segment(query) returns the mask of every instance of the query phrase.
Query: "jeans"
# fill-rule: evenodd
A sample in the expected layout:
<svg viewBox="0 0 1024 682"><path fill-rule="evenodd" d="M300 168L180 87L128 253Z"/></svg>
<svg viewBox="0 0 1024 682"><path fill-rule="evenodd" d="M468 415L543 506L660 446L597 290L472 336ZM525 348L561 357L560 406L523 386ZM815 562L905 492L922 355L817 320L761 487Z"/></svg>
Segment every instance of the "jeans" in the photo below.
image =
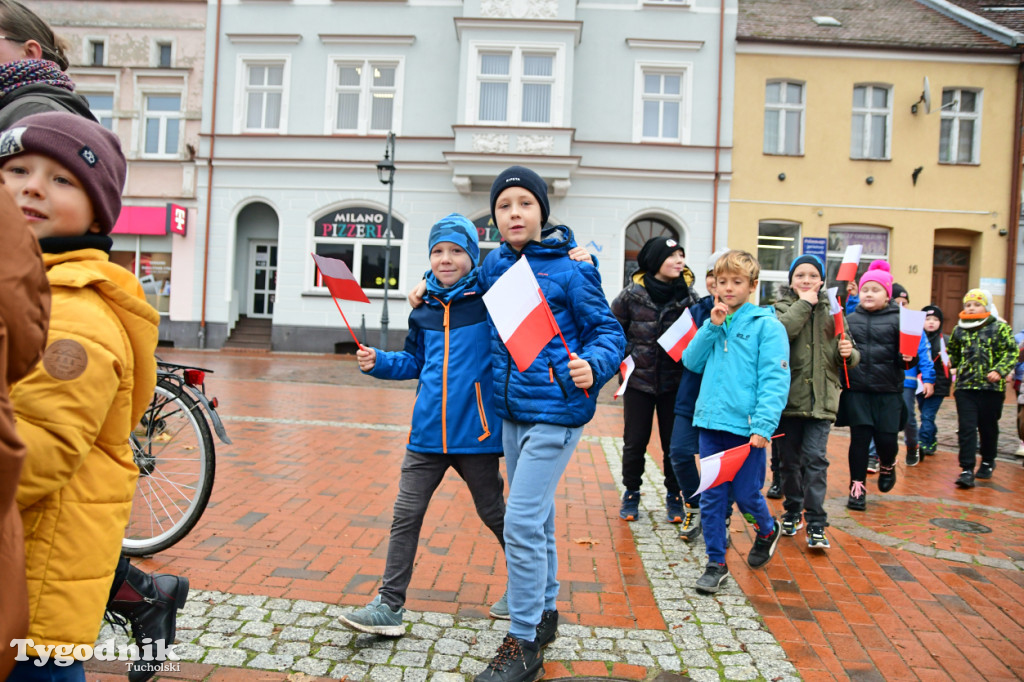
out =
<svg viewBox="0 0 1024 682"><path fill-rule="evenodd" d="M443 479L449 467L453 468L466 483L475 503L477 514L504 547L504 483L499 470L499 454L446 455L442 454L426 454L407 450L402 466L398 495L395 502L382 586L379 591L382 601L394 610L404 606L407 591L412 575L423 520L433 494Z"/></svg>
<svg viewBox="0 0 1024 682"><path fill-rule="evenodd" d="M955 395L958 417L959 463L962 469L971 471L975 469L980 434L980 452L982 462L992 464L996 459L999 429L999 420L1001 416L1004 394L997 391L977 390L956 390Z"/></svg>
<svg viewBox="0 0 1024 682"><path fill-rule="evenodd" d="M732 481L723 483L702 492L700 504L704 538L709 561L720 563L725 563L726 537L726 519L729 514L730 498L734 498L741 512L753 515L759 533L771 532L774 526L774 519L761 492L765 480L766 464L765 448L752 448ZM723 431L700 429L700 452L708 456L749 442L750 436L742 436Z"/></svg>
<svg viewBox="0 0 1024 682"><path fill-rule="evenodd" d="M933 395L927 398L922 395L916 395L917 403L919 407L921 415L921 424L919 432L919 441L922 448L926 449L930 452L934 452L937 444L937 431L935 423L935 418L944 400L944 396L937 396Z"/></svg>
<svg viewBox="0 0 1024 682"><path fill-rule="evenodd" d="M624 487L628 490L635 491L639 490L645 466L645 455L652 431L652 420L656 412L663 455L664 484L667 492L678 496L680 488L671 464L671 440L673 431L675 392L668 392L657 396L637 390L627 388L623 396L624 428L622 458L622 478Z"/></svg>
<svg viewBox="0 0 1024 682"><path fill-rule="evenodd" d="M44 666L36 666L37 658L30 658L29 660L16 662L14 667L5 682L85 682L86 678L82 661L75 661L69 666L57 666L53 658L49 659Z"/></svg>
<svg viewBox="0 0 1024 682"><path fill-rule="evenodd" d="M785 497L784 506L787 513L797 515L803 512L807 524L824 525L828 517L823 507L827 489L827 472L829 464L826 450L831 424L828 420L791 417L782 417L778 430L786 435L778 439L781 458L780 468L782 480L782 489Z"/></svg>
<svg viewBox="0 0 1024 682"><path fill-rule="evenodd" d="M916 387L907 387L905 386L903 390L903 397L907 408L908 416L907 421L903 430L904 434L904 442L907 448L916 447L918 444L918 428L916 418Z"/></svg>
<svg viewBox="0 0 1024 682"><path fill-rule="evenodd" d="M699 506L700 496L690 498L699 487L700 481L700 476L696 463L696 457L699 452L699 429L692 424L692 417L687 417L676 415L672 431L670 454L671 465L685 503L691 506Z"/></svg>
<svg viewBox="0 0 1024 682"><path fill-rule="evenodd" d="M555 491L580 438L583 428L543 424L522 423L503 420L503 442L509 485L504 527L506 558L509 579L507 592L511 623L508 631L519 639L534 641L543 610L555 610L559 586L557 579L558 566L555 539Z"/></svg>

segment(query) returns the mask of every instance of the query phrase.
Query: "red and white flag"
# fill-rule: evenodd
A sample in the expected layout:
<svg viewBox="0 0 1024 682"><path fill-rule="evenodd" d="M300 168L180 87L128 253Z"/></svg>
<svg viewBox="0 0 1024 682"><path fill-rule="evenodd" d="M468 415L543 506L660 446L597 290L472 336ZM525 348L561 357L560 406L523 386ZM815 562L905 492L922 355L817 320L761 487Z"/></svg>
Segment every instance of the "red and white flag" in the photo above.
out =
<svg viewBox="0 0 1024 682"><path fill-rule="evenodd" d="M364 302L370 302L345 262L339 259L321 256L314 253L312 255L319 272L316 284L327 287L333 297L345 300Z"/></svg>
<svg viewBox="0 0 1024 682"><path fill-rule="evenodd" d="M671 325L657 341L663 347L667 354L677 362L681 361L681 355L696 334L697 329L689 309L686 309L676 322Z"/></svg>
<svg viewBox="0 0 1024 682"><path fill-rule="evenodd" d="M923 394L925 389L921 374L918 374L916 378L917 385L916 387L915 394Z"/></svg>
<svg viewBox="0 0 1024 682"><path fill-rule="evenodd" d="M909 356L913 356L917 355L926 315L925 311L919 311L911 310L904 306L900 308L900 353Z"/></svg>
<svg viewBox="0 0 1024 682"><path fill-rule="evenodd" d="M836 277L836 281L843 281L847 282L855 280L857 271L863 250L863 245L848 245Z"/></svg>
<svg viewBox="0 0 1024 682"><path fill-rule="evenodd" d="M700 458L700 486L691 498L711 488L726 482L731 482L747 458L751 447L749 443L717 453L706 458Z"/></svg>
<svg viewBox="0 0 1024 682"><path fill-rule="evenodd" d="M497 280L483 297L484 303L501 338L521 373L528 368L547 344L559 331L557 324L543 295L533 272L526 258L522 257Z"/></svg>
<svg viewBox="0 0 1024 682"><path fill-rule="evenodd" d="M635 362L632 356L627 356L620 364L619 370L622 377L622 382L619 388L613 396L614 400L624 394L629 379L635 368Z"/></svg>
<svg viewBox="0 0 1024 682"><path fill-rule="evenodd" d="M940 347L939 354L943 367L945 375L948 379L950 376L950 370L951 362L946 347L944 337L940 335Z"/></svg>
<svg viewBox="0 0 1024 682"><path fill-rule="evenodd" d="M843 311L838 299L838 287L831 287L826 290L830 307L830 312L834 318L834 326L835 328L834 335L838 336L844 333Z"/></svg>

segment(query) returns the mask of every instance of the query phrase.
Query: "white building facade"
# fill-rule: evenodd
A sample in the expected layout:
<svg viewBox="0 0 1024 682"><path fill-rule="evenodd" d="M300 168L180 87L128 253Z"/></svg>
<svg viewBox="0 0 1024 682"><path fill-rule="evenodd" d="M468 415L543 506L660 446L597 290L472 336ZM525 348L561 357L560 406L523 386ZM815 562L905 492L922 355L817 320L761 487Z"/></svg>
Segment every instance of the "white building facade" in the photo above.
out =
<svg viewBox="0 0 1024 682"><path fill-rule="evenodd" d="M389 349L400 348L409 311L404 295L428 269L427 238L431 224L453 210L477 222L483 252L499 246L488 205L491 179L506 166L520 163L537 171L548 182L552 222L570 225L578 242L597 257L609 300L617 294L634 268L636 252L649 236L675 234L699 273L713 249L725 246L731 168L732 86L736 0L583 0L390 0L386 1L278 0L210 0L207 9L207 56L196 176L198 212L189 269L176 256L175 277L189 274L187 311L176 308L170 324L175 345L220 347L242 316L271 318L274 350L331 352L352 343L333 301L317 280L311 252L344 259L370 299L370 304L340 302L356 333L365 324L371 344L378 345L384 288L389 193L392 206L388 281ZM389 132L395 133L393 184L381 184L377 171Z"/></svg>

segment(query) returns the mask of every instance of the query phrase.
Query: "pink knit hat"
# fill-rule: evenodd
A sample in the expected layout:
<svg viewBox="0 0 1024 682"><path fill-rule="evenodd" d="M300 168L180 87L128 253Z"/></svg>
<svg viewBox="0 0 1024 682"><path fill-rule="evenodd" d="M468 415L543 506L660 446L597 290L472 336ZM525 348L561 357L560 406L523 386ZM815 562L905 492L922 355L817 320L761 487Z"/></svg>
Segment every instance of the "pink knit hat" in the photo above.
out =
<svg viewBox="0 0 1024 682"><path fill-rule="evenodd" d="M858 286L862 288L866 282L875 282L885 289L889 298L892 298L893 277L890 271L890 266L888 262L883 260L875 260L870 265L867 271L861 278Z"/></svg>

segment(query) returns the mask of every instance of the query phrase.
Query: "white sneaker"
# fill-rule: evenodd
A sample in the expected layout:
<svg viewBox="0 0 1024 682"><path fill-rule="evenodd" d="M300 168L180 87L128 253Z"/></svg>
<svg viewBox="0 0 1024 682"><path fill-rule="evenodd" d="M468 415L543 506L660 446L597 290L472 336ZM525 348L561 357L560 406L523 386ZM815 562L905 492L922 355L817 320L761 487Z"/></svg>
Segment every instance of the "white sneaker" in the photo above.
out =
<svg viewBox="0 0 1024 682"><path fill-rule="evenodd" d="M1013 453L1017 456L1024 456L1024 441L1021 441L1015 453Z"/></svg>

